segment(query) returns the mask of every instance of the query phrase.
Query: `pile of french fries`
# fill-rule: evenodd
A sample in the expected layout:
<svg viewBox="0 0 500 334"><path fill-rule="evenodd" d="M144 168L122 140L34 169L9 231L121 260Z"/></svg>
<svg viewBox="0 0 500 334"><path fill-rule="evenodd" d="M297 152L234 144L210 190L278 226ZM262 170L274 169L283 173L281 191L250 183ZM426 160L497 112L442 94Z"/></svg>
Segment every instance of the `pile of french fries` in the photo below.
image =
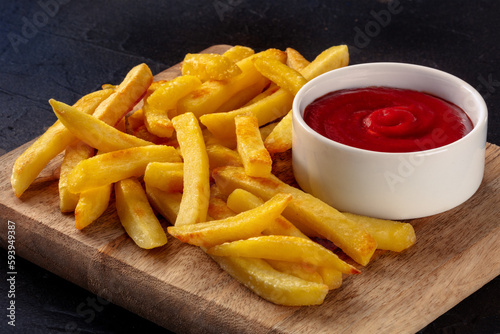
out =
<svg viewBox="0 0 500 334"><path fill-rule="evenodd" d="M292 47L283 51L271 48L258 53L245 46L234 46L222 54L187 54L181 65L181 75L171 80L156 81L145 63L134 67L119 85L104 84L102 89L84 96L72 106L53 100L49 101L58 120L23 153L19 156L14 164L11 181L15 195L21 197L49 161L64 151L59 181L60 211L74 213L76 229L83 229L97 220L107 208L114 195L117 215L125 231L140 248L149 249L166 245L168 234L183 242L199 247L232 276L262 298L280 305L300 306L322 304L329 290L339 288L346 276L360 273L359 266L367 266L376 249L399 252L415 244L415 232L410 224L372 218L341 212L273 175L274 155L290 150L292 145L292 104L295 94L309 80L323 73L348 65L348 47L341 45L328 48L310 62ZM343 259L331 250L316 242L315 238L327 239L349 257ZM160 214L170 223L166 230L160 225Z"/></svg>

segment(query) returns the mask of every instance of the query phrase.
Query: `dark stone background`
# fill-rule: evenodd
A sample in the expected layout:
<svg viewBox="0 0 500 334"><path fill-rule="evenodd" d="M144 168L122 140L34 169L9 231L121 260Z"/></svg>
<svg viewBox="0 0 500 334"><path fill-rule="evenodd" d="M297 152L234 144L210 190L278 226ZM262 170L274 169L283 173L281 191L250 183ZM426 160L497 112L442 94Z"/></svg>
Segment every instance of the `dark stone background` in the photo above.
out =
<svg viewBox="0 0 500 334"><path fill-rule="evenodd" d="M303 1L199 0L131 1L22 0L12 1L2 0L0 8L0 156L43 133L56 119L47 101L52 98L71 104L82 95L97 89L104 83L119 83L133 65L145 62L157 73L179 62L186 53L199 51L215 44L247 45L258 51L271 47L282 49L293 47L311 60L321 51L332 45L345 44L350 46L351 64L380 61L398 61L424 65L446 71L467 81L483 95L489 108L488 141L500 145L500 46L500 2L495 0L461 1L444 0L440 1L421 0L407 1ZM18 259L16 333L170 333L114 304L96 305L95 312L82 315L78 310L81 305L92 303L96 296L22 259ZM420 333L500 333L500 278L498 277L424 328ZM6 307L7 284L0 283L1 308ZM6 252L2 248L0 264L2 275L6 274ZM0 323L0 333L9 330L4 318Z"/></svg>

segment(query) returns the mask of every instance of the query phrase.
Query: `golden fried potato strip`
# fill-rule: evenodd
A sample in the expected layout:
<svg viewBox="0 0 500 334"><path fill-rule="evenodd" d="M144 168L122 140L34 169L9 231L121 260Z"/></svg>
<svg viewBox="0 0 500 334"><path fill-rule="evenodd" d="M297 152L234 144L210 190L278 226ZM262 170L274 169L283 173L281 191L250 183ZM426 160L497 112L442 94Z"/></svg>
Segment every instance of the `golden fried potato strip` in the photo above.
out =
<svg viewBox="0 0 500 334"><path fill-rule="evenodd" d="M183 195L179 213L176 220L175 225L197 224L206 220L210 193L210 181L209 162L203 135L197 119L192 113L184 113L173 118L173 125L176 131L178 141L184 163L184 174Z"/></svg>
<svg viewBox="0 0 500 334"><path fill-rule="evenodd" d="M50 128L30 145L15 161L11 177L11 185L16 196L20 197L50 161L65 149L70 144L78 140L60 121L56 121ZM114 90L109 89L94 92L84 96L73 105L77 109L88 114L92 114L97 107L102 102L112 94Z"/></svg>
<svg viewBox="0 0 500 334"><path fill-rule="evenodd" d="M106 123L113 126L132 109L137 104L147 91L153 80L153 76L149 67L145 64L141 64L136 66L129 71L124 79L113 92L114 93L95 109L93 116Z"/></svg>
<svg viewBox="0 0 500 334"><path fill-rule="evenodd" d="M237 146L237 150L242 160L243 165L247 174L256 177L266 177L270 176L272 168L272 160L270 155L264 146L259 129L258 120L254 115L238 115L235 119Z"/></svg>
<svg viewBox="0 0 500 334"><path fill-rule="evenodd" d="M68 189L74 193L80 193L87 190L99 187L116 182L120 180L132 177L137 177L143 175L147 166L151 162L181 162L181 157L174 147L162 145L153 145L149 146L144 146L104 153L82 161L71 171L68 177Z"/></svg>
<svg viewBox="0 0 500 334"><path fill-rule="evenodd" d="M291 196L286 194L277 194L268 201L262 205L254 209L246 211L234 216L224 219L187 225L171 226L167 228L168 233L183 242L202 247L211 247L226 242L243 239L259 235L273 219L280 215L283 210L291 200Z"/></svg>
<svg viewBox="0 0 500 334"><path fill-rule="evenodd" d="M207 250L207 254L218 256L249 257L292 262L297 263L307 263L315 267L331 267L345 274L360 274L359 270L340 259L337 255L311 240L303 238L291 236L273 235L253 237L243 240L239 240L231 242L227 242L212 247Z"/></svg>
<svg viewBox="0 0 500 334"><path fill-rule="evenodd" d="M60 208L61 212L73 212L75 209L79 200L79 194L72 193L68 189L68 176L72 169L80 162L93 156L95 150L86 144L80 141L77 141L67 147L64 156L60 169L60 175L58 184Z"/></svg>
<svg viewBox="0 0 500 334"><path fill-rule="evenodd" d="M338 211L315 197L283 182L273 175L268 178L256 178L248 176L242 167L225 166L215 169L211 174L222 193L229 194L237 188L242 188L265 200L278 193L287 193L293 195L293 199L282 214L300 229L304 231L300 226L304 225L335 244L356 262L362 265L367 265L378 245L375 240L365 229L346 217Z"/></svg>
<svg viewBox="0 0 500 334"><path fill-rule="evenodd" d="M120 131L115 128L92 116L79 111L75 108L61 102L52 99L48 101L52 107L54 112L58 118L71 133L84 142L97 149L102 152L109 152L134 147L152 145L153 143L128 134Z"/></svg>
<svg viewBox="0 0 500 334"><path fill-rule="evenodd" d="M116 209L121 223L127 233L140 248L149 249L162 246L167 243L167 237L163 228L154 213L148 201L148 199L140 182L135 178L129 178L117 182L114 187L116 199Z"/></svg>

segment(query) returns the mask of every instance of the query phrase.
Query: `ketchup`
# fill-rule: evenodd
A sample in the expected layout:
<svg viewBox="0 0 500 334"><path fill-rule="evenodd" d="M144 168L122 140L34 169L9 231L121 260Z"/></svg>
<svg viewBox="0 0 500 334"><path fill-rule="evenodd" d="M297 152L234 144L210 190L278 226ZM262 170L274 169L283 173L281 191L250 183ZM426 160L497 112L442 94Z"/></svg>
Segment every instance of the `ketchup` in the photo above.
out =
<svg viewBox="0 0 500 334"><path fill-rule="evenodd" d="M463 137L472 130L473 125L466 113L456 105L426 93L411 90L385 87L367 87L365 88L348 89L331 92L317 99L307 106L304 112L304 120L311 128L320 134L334 141L357 148L382 152L413 152L437 148L451 143Z"/></svg>

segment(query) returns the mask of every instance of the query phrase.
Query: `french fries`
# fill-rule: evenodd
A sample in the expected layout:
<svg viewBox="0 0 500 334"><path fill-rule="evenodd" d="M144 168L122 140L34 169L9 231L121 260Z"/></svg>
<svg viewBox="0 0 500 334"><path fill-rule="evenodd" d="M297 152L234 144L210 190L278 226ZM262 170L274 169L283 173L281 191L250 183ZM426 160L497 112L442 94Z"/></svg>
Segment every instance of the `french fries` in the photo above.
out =
<svg viewBox="0 0 500 334"><path fill-rule="evenodd" d="M275 83L280 87L286 90L290 93L295 96L300 89L307 81L299 72L293 69L279 61L275 59L265 58L255 58L254 61L254 65L260 73Z"/></svg>
<svg viewBox="0 0 500 334"><path fill-rule="evenodd" d="M206 220L210 193L209 164L208 158L202 132L200 127L198 121L193 114L189 112L175 117L172 121L177 134L177 138L184 162L183 169L183 194L179 212L175 224L177 226L182 225L199 223Z"/></svg>
<svg viewBox="0 0 500 334"><path fill-rule="evenodd" d="M17 197L21 196L48 163L60 153L70 144L78 140L60 121L56 121L48 130L37 139L16 159L11 176L11 183L14 193ZM99 105L113 93L113 90L108 89L91 93L83 97L73 105L74 107L83 112L91 115Z"/></svg>
<svg viewBox="0 0 500 334"><path fill-rule="evenodd" d="M237 150L240 156L247 175L258 177L268 177L271 175L272 165L272 160L270 155L264 146L260 132L257 118L255 116L243 115L239 115L235 119L237 146Z"/></svg>
<svg viewBox="0 0 500 334"><path fill-rule="evenodd" d="M198 77L201 81L216 80L225 80L236 76L242 73L242 71L236 64L236 63L226 56L218 54L187 54L182 62L181 71L183 76L188 75L192 75Z"/></svg>
<svg viewBox="0 0 500 334"><path fill-rule="evenodd" d="M345 274L359 274L360 271L340 259L332 252L310 240L298 237L271 235L269 236L261 236L220 244L208 249L207 253L211 255L222 256L250 257L309 264L318 267L331 267Z"/></svg>
<svg viewBox="0 0 500 334"><path fill-rule="evenodd" d="M183 192L184 167L184 163L166 162L152 162L147 165L144 175L144 182L164 191L171 192Z"/></svg>
<svg viewBox="0 0 500 334"><path fill-rule="evenodd" d="M116 208L120 221L127 233L134 241L138 246L145 249L149 249L162 246L167 243L167 236L160 223L156 217L150 205L146 195L139 181L133 177L116 182L114 187L116 199Z"/></svg>
<svg viewBox="0 0 500 334"><path fill-rule="evenodd" d="M60 205L61 212L73 212L78 204L79 198L79 194L72 193L68 189L68 176L72 169L81 161L89 158L94 155L94 149L80 141L77 141L67 147L65 153L64 158L61 164L59 181L58 185Z"/></svg>
<svg viewBox="0 0 500 334"><path fill-rule="evenodd" d="M235 216L217 221L205 222L194 224L169 226L167 229L170 234L183 242L202 247L209 247L220 244L224 242L239 240L259 235L266 227L269 221L274 219L279 216L291 200L291 196L284 194L277 194L262 205L262 208L257 208L243 212Z"/></svg>
<svg viewBox="0 0 500 334"><path fill-rule="evenodd" d="M188 94L201 86L201 81L197 77L190 75L183 75L169 81L159 84L150 95L145 98L143 107L144 119L144 123L149 132L160 137L171 137L174 130L172 122L169 114L176 114L176 109L177 101L184 97Z"/></svg>
<svg viewBox="0 0 500 334"><path fill-rule="evenodd" d="M91 229L106 210L114 209L126 233L139 248L148 249L165 246L168 234L182 242L201 249L231 276L259 296L275 304L293 306L320 305L330 290L340 288L345 278L361 272L345 256L362 266L368 265L376 249L400 252L412 246L417 239L411 224L378 219L340 212L302 190L280 180L273 172L280 163L279 154L292 148L292 103L295 95L307 81L325 72L348 64L349 54L345 44L326 49L310 62L295 49L289 48L284 51L272 48L258 52L243 46L235 46L220 54L187 54L181 65L181 75L174 79L154 81L150 70L144 63L132 68L120 84L104 84L101 90L84 96L72 106L53 100L49 102L59 120L18 157L13 167L11 182L15 195L20 197L50 160L65 150L59 181L60 212L74 212L76 230ZM321 242L314 241L317 237L330 240L336 246L335 253ZM170 226L163 228L158 216L165 218Z"/></svg>
<svg viewBox="0 0 500 334"><path fill-rule="evenodd" d="M150 145L115 151L98 155L82 161L75 166L68 176L68 190L74 193L80 193L84 191L114 183L126 178L135 177L143 175L147 166L151 162L181 162L181 159L176 149L170 146L156 145Z"/></svg>
<svg viewBox="0 0 500 334"><path fill-rule="evenodd" d="M140 146L152 145L153 143L147 141L120 131L98 119L80 111L66 104L51 99L49 102L52 107L54 112L63 125L73 134L79 139L100 151L107 152L130 148Z"/></svg>
<svg viewBox="0 0 500 334"><path fill-rule="evenodd" d="M293 200L282 214L298 227L304 225L331 241L340 248L355 261L362 265L367 265L377 246L375 239L362 227L322 201L296 188L286 184L273 175L267 179L251 177L246 174L243 168L239 167L226 166L213 170L212 175L222 192L228 194L238 188L242 188L265 200L273 196L277 193L288 193L293 195Z"/></svg>

